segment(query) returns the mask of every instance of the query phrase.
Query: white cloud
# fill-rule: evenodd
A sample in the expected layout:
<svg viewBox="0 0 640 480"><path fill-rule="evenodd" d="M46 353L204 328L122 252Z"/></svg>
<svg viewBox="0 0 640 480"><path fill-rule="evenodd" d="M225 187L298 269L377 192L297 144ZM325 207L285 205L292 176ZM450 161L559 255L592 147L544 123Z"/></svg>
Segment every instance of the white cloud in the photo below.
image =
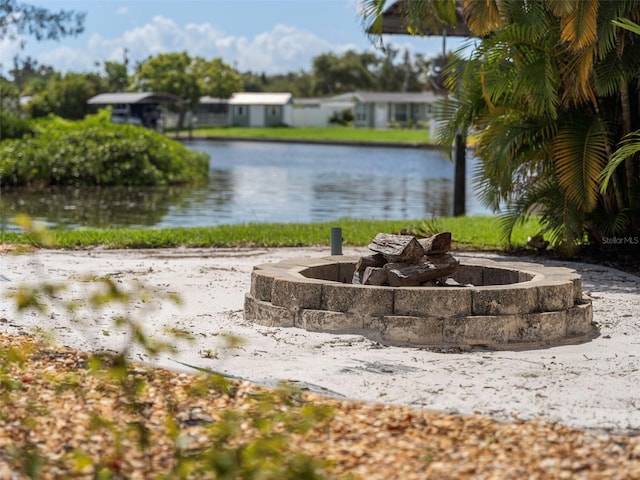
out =
<svg viewBox="0 0 640 480"><path fill-rule="evenodd" d="M8 77L8 71L13 68L13 58L19 50L16 42L12 41L8 39L0 39L0 76Z"/></svg>
<svg viewBox="0 0 640 480"><path fill-rule="evenodd" d="M334 45L310 32L301 30L290 26L279 24L271 30L257 35L252 39L247 39L243 42L239 41L236 46L241 48L237 48L235 53L239 69L270 73L302 70L310 70L313 57L328 51L345 50L355 46L343 45Z"/></svg>
<svg viewBox="0 0 640 480"><path fill-rule="evenodd" d="M122 61L124 47L129 50L130 66L160 53L187 51L192 56L201 56L207 58L221 57L227 63L235 66L241 71L264 72L270 74L312 69L312 58L327 51L343 52L349 49L359 49L355 44L334 44L311 32L287 25L281 24L252 37L230 35L208 23L191 23L181 26L171 19L161 16L155 16L150 23L126 31L118 38L106 38L97 34L91 35L84 50L71 50L65 47L55 48L39 54L38 59L41 63L52 65L59 71L96 71L95 62L114 61Z"/></svg>
<svg viewBox="0 0 640 480"><path fill-rule="evenodd" d="M121 6L116 10L116 14L118 15L122 15L122 16L130 14L129 13L129 8L126 6Z"/></svg>
<svg viewBox="0 0 640 480"><path fill-rule="evenodd" d="M92 55L87 52L64 46L60 46L53 49L44 51L39 54L37 58L40 65L54 66L56 70L64 72L77 72L90 70L96 71L95 63L96 59Z"/></svg>

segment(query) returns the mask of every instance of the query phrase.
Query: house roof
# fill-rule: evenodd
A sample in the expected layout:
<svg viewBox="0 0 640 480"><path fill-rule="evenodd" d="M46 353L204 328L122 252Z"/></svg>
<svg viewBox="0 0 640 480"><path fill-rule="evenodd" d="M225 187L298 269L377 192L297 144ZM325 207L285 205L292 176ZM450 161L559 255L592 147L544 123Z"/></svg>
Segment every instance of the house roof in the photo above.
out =
<svg viewBox="0 0 640 480"><path fill-rule="evenodd" d="M318 106L323 102L323 98L319 97L305 97L301 98L294 98L292 102L296 105L318 105Z"/></svg>
<svg viewBox="0 0 640 480"><path fill-rule="evenodd" d="M117 92L113 93L105 93L94 96L87 101L88 104L103 105L126 104L138 104L161 103L184 103L185 101L180 97L166 93L142 92Z"/></svg>
<svg viewBox="0 0 640 480"><path fill-rule="evenodd" d="M202 104L225 104L229 103L229 99L228 98L224 98L207 96L203 96L199 98L199 103Z"/></svg>
<svg viewBox="0 0 640 480"><path fill-rule="evenodd" d="M357 92L347 92L349 93L345 93L325 98L325 101L332 102L355 102L356 100L355 96Z"/></svg>
<svg viewBox="0 0 640 480"><path fill-rule="evenodd" d="M229 104L234 105L284 105L290 102L292 98L292 93L274 93L252 92L240 92L238 93L234 93L229 100Z"/></svg>
<svg viewBox="0 0 640 480"><path fill-rule="evenodd" d="M432 92L356 92L352 94L359 102L368 103L432 103L443 97Z"/></svg>
<svg viewBox="0 0 640 480"><path fill-rule="evenodd" d="M331 106L348 106L358 102L363 103L432 103L440 99L441 95L431 92L361 92L355 91L328 97L300 98L293 99L294 104L299 106L308 105L313 105L318 106L322 105Z"/></svg>

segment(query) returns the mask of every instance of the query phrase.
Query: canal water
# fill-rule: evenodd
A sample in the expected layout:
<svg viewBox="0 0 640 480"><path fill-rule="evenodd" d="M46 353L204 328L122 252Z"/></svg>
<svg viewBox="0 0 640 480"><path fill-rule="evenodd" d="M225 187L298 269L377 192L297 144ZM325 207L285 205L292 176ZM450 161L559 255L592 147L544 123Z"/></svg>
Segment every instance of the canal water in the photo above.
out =
<svg viewBox="0 0 640 480"><path fill-rule="evenodd" d="M204 152L210 156L209 183L199 186L130 188L116 187L86 188L53 188L37 191L4 188L0 193L0 225L4 231L17 230L13 220L17 213L26 214L50 227L80 228L85 227L189 227L261 222L306 223L328 221L346 217L364 219L412 220L451 215L453 208L453 164L436 150L234 141L230 142L197 140L184 142L188 148ZM477 201L469 177L467 183L467 211L469 215L490 213ZM473 168L472 162L467 162L468 177Z"/></svg>

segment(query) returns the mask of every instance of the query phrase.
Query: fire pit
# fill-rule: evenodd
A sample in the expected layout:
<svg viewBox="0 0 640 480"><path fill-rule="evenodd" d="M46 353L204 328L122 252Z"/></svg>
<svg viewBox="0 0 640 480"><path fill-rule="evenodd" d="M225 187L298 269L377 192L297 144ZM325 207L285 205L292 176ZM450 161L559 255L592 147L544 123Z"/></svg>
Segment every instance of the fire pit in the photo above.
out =
<svg viewBox="0 0 640 480"><path fill-rule="evenodd" d="M274 327L299 327L310 331L361 334L384 344L429 347L449 347L526 348L588 340L593 333L591 300L582 294L581 277L573 269L520 262L509 262L477 258L466 258L456 264L455 272L451 273L451 260L444 262L447 275L415 285L417 281L409 275L392 274L393 283L410 283L416 286L393 286L383 279L380 285L360 284L368 257L335 255L316 259L303 258L255 266L252 274L250 291L245 298L245 318L258 324ZM427 263L438 265L438 255L449 255L440 251L417 265L406 265L402 258L386 269L402 273L433 270Z"/></svg>

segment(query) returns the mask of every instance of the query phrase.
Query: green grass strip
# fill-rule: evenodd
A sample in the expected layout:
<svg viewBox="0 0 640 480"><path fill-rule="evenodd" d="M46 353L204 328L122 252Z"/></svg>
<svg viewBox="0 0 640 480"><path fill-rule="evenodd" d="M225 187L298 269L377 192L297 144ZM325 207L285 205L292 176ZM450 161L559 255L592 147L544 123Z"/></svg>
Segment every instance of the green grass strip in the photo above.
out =
<svg viewBox="0 0 640 480"><path fill-rule="evenodd" d="M219 226L215 227L150 229L99 229L53 230L30 233L0 233L0 243L7 244L66 249L84 249L98 246L109 249L119 248L222 247L232 248L241 247L291 247L325 245L330 245L330 231L332 227L341 227L345 246L366 246L377 233L407 233L425 236L440 231L451 231L455 248L459 250L491 250L524 247L528 235L536 234L540 228L537 218L533 218L515 229L511 245L502 242L497 217L472 216L468 217L450 217L431 220L397 221L343 219L331 222L306 224L272 224L262 223Z"/></svg>
<svg viewBox="0 0 640 480"><path fill-rule="evenodd" d="M430 133L428 129L391 129L383 130L379 129L336 126L334 127L297 127L293 128L281 127L274 128L262 127L258 128L246 127L232 127L202 128L194 129L192 133L194 137L219 137L252 138L308 140L330 140L364 142L395 142L413 144L425 144L430 142ZM178 133L184 139L189 133L184 130ZM172 136L177 132L171 132Z"/></svg>

